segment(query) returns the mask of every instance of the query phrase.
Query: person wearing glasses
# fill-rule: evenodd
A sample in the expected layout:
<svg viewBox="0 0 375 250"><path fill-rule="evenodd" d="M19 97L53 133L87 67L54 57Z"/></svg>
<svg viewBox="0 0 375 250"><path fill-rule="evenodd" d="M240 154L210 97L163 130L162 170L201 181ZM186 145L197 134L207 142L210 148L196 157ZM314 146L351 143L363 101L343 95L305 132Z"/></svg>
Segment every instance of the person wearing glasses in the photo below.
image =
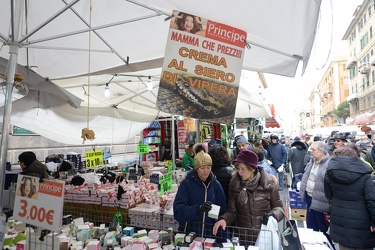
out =
<svg viewBox="0 0 375 250"><path fill-rule="evenodd" d="M309 149L312 159L307 165L300 184L300 194L301 200L307 202L306 227L323 233L332 244L332 241L330 237L327 233L329 227L329 223L327 216L330 207L328 199L326 197L324 187L324 180L330 158L328 151L327 144L321 141L317 141L312 143Z"/></svg>
<svg viewBox="0 0 375 250"><path fill-rule="evenodd" d="M176 194L173 206L174 218L179 224L178 232L195 232L198 237L206 237L213 238L212 231L212 225L217 221L213 218L208 217L208 213L214 204L220 207L219 216L226 212L226 198L222 187L220 183L212 172L212 159L210 155L206 153L205 147L201 142L193 146L195 154L194 159L194 168L188 172L186 178L181 183ZM224 240L228 237L224 235L218 235L217 240ZM185 231L185 225L187 226Z"/></svg>
<svg viewBox="0 0 375 250"><path fill-rule="evenodd" d="M42 179L47 179L51 176L48 173L48 171L47 166L42 163L36 159L36 157L35 153L30 151L28 151L21 153L18 157L19 161L17 162L19 163L22 170L21 174L28 175L36 176L41 178Z"/></svg>

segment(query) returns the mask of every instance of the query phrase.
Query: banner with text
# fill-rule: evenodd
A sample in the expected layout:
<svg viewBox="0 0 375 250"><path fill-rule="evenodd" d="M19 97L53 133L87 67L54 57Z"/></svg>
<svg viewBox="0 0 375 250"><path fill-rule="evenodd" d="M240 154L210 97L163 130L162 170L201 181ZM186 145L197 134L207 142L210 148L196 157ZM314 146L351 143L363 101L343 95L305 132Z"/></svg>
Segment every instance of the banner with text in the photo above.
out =
<svg viewBox="0 0 375 250"><path fill-rule="evenodd" d="M173 16L171 20L159 89L157 102L159 110L172 114L176 114L198 119L233 120L237 101L237 97L247 35L245 31L220 23L189 14L177 11L173 11Z"/></svg>
<svg viewBox="0 0 375 250"><path fill-rule="evenodd" d="M22 175L18 175L17 185L14 208L13 217L15 219L29 224L53 231L59 231L62 223L64 192L64 182L56 180L44 180L40 182L40 178L31 176Z"/></svg>

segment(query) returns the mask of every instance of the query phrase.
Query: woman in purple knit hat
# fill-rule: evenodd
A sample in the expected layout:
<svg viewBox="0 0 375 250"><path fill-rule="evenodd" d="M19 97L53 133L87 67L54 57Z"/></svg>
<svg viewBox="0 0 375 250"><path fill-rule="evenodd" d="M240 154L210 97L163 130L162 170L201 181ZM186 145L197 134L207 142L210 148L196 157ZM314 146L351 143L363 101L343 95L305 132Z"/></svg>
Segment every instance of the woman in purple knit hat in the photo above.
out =
<svg viewBox="0 0 375 250"><path fill-rule="evenodd" d="M258 235L265 215L275 217L277 221L281 221L284 217L283 210L283 205L279 194L277 181L276 177L267 173L263 168L258 166L258 158L257 154L250 150L242 150L233 162L236 168L236 171L229 185L229 199L226 213L218 218L220 219L215 223L213 230L214 236L221 226L225 231L226 226L236 225L237 227L248 228L245 233L241 232L240 239L241 245L245 245L254 244Z"/></svg>

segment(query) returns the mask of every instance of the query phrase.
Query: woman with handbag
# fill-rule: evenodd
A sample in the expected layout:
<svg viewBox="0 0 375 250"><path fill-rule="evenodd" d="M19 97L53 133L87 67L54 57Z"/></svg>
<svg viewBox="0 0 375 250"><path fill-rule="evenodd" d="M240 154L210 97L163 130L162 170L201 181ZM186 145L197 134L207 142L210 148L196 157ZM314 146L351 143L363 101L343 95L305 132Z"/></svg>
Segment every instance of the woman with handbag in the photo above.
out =
<svg viewBox="0 0 375 250"><path fill-rule="evenodd" d="M284 217L283 212L283 205L279 195L277 179L272 175L267 174L263 168L258 166L258 158L257 154L250 150L242 150L233 162L236 168L236 172L231 181L229 188L229 198L227 211L224 215L220 216L213 229L214 236L220 227L225 230L226 226L233 225L244 228L239 235L240 239L240 243L246 247L254 244L261 228L263 216L268 212L280 222Z"/></svg>

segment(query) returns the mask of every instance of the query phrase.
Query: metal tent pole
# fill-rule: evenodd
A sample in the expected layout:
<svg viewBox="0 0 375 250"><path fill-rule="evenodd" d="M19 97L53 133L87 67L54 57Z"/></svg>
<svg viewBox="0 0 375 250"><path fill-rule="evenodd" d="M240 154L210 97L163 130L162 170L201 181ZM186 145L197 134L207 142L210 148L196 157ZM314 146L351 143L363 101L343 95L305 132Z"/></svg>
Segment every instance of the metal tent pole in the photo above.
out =
<svg viewBox="0 0 375 250"><path fill-rule="evenodd" d="M7 68L6 77L6 90L4 108L2 128L2 132L0 148L1 148L0 155L0 175L3 178L0 178L0 215L4 214L3 213L3 194L5 181L6 169L5 167L7 158L8 144L10 125L10 119L12 107L12 99L14 76L16 71L16 67L18 59L18 55L19 47L17 43L20 34L21 28L21 24L22 10L24 5L24 1L18 0L19 1L14 1L15 5L14 7L12 1L12 7L11 11L13 12L11 26L12 34L10 43L9 54L9 60Z"/></svg>

